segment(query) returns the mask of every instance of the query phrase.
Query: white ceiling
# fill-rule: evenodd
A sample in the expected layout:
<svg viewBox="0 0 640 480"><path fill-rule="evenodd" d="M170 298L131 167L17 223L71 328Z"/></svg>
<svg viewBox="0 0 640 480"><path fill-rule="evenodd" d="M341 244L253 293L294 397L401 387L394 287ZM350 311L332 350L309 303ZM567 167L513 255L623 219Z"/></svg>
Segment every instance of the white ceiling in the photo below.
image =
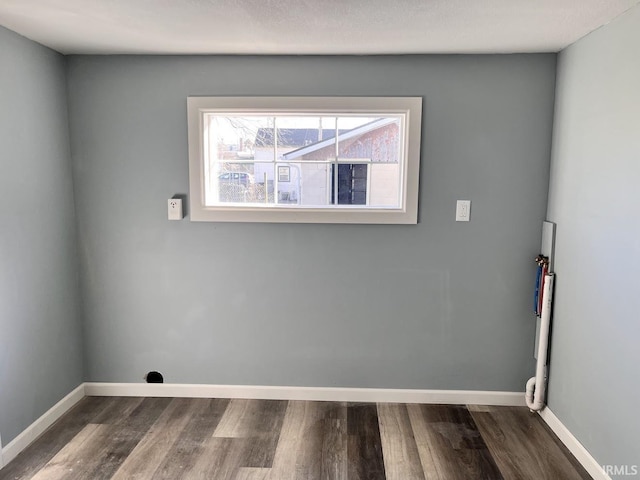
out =
<svg viewBox="0 0 640 480"><path fill-rule="evenodd" d="M557 52L637 4L639 0L0 0L0 25L65 54L151 53L156 54L357 54Z"/></svg>

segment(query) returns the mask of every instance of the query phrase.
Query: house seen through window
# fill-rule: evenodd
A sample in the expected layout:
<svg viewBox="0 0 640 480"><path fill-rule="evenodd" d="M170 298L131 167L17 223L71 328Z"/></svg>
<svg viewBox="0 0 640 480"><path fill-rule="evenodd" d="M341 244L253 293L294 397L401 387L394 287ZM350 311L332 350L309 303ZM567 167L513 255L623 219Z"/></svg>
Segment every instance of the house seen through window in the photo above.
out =
<svg viewBox="0 0 640 480"><path fill-rule="evenodd" d="M279 116L238 116L213 114L208 116L205 132L210 146L207 161L206 206L237 204L263 204L330 208L337 205L356 205L360 207L399 207L401 188L400 179L401 162L400 119L394 116L376 118L356 116L349 117Z"/></svg>

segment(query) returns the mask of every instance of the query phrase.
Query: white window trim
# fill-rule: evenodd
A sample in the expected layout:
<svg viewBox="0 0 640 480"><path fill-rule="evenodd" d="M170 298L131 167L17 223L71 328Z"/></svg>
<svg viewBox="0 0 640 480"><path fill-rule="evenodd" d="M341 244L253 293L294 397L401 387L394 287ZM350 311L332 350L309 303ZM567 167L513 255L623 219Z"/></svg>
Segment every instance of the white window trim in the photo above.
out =
<svg viewBox="0 0 640 480"><path fill-rule="evenodd" d="M409 224L417 224L422 102L422 97L187 97L188 117L189 169L190 196L190 221L219 222L305 223ZM217 112L250 113L263 112L271 114L285 113L290 114L318 113L337 114L365 114L373 112L384 114L397 114L403 116L405 135L403 149L403 161L401 167L403 197L400 208L361 209L353 208L337 208L323 209L272 205L263 207L249 206L206 206L204 198L203 123L204 114Z"/></svg>

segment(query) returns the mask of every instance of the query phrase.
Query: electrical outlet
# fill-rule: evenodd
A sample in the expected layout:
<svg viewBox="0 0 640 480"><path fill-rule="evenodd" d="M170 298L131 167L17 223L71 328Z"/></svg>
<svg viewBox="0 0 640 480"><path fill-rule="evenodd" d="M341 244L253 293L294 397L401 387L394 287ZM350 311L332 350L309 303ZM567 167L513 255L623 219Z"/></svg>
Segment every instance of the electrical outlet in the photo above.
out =
<svg viewBox="0 0 640 480"><path fill-rule="evenodd" d="M168 220L181 220L183 217L182 199L173 198L168 200Z"/></svg>
<svg viewBox="0 0 640 480"><path fill-rule="evenodd" d="M458 200L456 206L456 221L461 222L466 222L470 221L470 214L471 200Z"/></svg>

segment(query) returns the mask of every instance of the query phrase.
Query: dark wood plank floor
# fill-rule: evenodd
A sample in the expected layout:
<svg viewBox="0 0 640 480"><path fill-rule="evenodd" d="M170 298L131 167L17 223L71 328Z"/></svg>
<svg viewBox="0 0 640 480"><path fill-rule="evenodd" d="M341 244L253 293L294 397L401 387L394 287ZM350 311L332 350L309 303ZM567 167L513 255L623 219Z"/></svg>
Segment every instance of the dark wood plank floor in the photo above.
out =
<svg viewBox="0 0 640 480"><path fill-rule="evenodd" d="M449 480L468 479L479 480L506 479L567 480L591 478L538 416L521 407L501 407L348 403L293 401L217 399L86 397L0 472L0 480L115 479L316 480Z"/></svg>

